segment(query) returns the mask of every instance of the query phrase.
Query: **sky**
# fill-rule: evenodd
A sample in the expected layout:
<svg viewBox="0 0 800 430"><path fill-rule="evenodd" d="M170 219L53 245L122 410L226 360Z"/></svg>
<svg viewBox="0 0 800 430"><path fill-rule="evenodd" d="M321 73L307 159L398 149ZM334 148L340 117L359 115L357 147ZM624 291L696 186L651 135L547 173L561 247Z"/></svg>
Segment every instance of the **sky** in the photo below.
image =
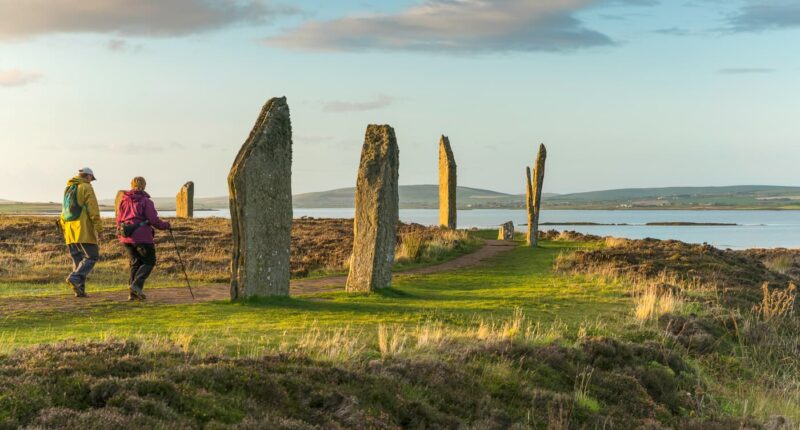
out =
<svg viewBox="0 0 800 430"><path fill-rule="evenodd" d="M65 181L86 165L96 172L95 188L100 198L111 198L135 176L145 176L152 196L172 196L185 181L195 181L197 196L226 196L228 170L267 99L286 95L291 109L293 133L293 193L354 186L365 127L372 122L394 126L400 149L400 184L436 184L439 135L449 136L458 166L459 185L523 194L525 165L532 165L539 142L549 148L544 191L562 193L616 188L758 184L800 185L800 1L794 0L49 0L0 0L0 182L0 199L23 201L60 201Z"/></svg>

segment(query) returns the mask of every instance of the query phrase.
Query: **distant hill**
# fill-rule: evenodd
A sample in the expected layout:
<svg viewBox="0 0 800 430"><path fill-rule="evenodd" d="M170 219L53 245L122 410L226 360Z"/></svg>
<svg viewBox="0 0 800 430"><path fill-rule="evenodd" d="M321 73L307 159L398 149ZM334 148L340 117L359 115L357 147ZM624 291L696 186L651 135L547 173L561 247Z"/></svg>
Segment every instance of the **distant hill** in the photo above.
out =
<svg viewBox="0 0 800 430"><path fill-rule="evenodd" d="M467 187L457 187L457 200L459 208L482 207L507 207L522 204L525 199L521 196L502 193L494 191ZM293 206L299 208L349 208L354 206L354 197L355 189L351 187L326 191L300 194L293 196ZM437 185L405 185L399 187L400 206L404 208L437 208L439 199Z"/></svg>
<svg viewBox="0 0 800 430"><path fill-rule="evenodd" d="M700 209L741 209L777 208L800 209L800 187L749 185L740 186L696 187L634 188L576 193L551 196L545 199L545 207L554 208L598 209L651 208Z"/></svg>
<svg viewBox="0 0 800 430"><path fill-rule="evenodd" d="M742 186L640 188L633 188L563 194L544 194L543 199L544 209L795 209L800 210L800 187L757 185ZM457 192L458 207L462 209L491 208L524 208L524 196L468 187L458 187ZM294 208L349 208L354 206L354 187L293 195ZM406 185L399 187L401 208L438 208L438 185ZM0 199L0 213L40 213L61 211L58 203L18 203ZM228 208L228 196L195 198L196 210L221 209ZM175 199L171 197L153 198L159 210L168 211L175 209ZM113 209L113 199L104 199L99 202L105 211Z"/></svg>
<svg viewBox="0 0 800 430"><path fill-rule="evenodd" d="M223 197L199 197L194 199L194 210L204 210L228 208L229 204L227 195ZM161 211L171 211L175 210L175 197L153 197L152 199L157 209ZM113 209L114 199L102 199L98 201L100 205L110 207Z"/></svg>

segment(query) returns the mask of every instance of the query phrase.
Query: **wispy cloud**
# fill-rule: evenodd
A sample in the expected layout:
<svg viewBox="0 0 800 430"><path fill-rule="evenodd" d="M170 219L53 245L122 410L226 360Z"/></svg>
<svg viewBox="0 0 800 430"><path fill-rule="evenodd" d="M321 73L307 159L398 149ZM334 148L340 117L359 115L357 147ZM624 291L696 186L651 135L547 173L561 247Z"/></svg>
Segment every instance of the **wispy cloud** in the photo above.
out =
<svg viewBox="0 0 800 430"><path fill-rule="evenodd" d="M49 0L0 0L0 40L30 37L50 33L108 33L132 36L178 36L212 30L240 23L261 24L278 15L296 13L296 8L272 5L265 0L78 0L74 1L64 0L55 1Z"/></svg>
<svg viewBox="0 0 800 430"><path fill-rule="evenodd" d="M323 111L332 113L343 112L347 112L368 111L381 109L390 106L394 101L394 99L385 95L378 95L375 99L367 101L333 101L325 103L323 107Z"/></svg>
<svg viewBox="0 0 800 430"><path fill-rule="evenodd" d="M739 32L756 32L770 30L794 28L800 27L800 3L796 0L783 0L761 1L750 0L748 4L741 9L738 13L731 17L729 21L730 31Z"/></svg>
<svg viewBox="0 0 800 430"><path fill-rule="evenodd" d="M658 34L674 36L685 36L691 34L688 30L677 27L672 27L668 28L664 28L655 30L653 32Z"/></svg>
<svg viewBox="0 0 800 430"><path fill-rule="evenodd" d="M424 51L462 53L475 53L521 51L565 51L615 44L610 37L600 32L587 28L573 14L592 6L621 4L636 5L655 4L650 0L428 0L395 14L352 15L340 19L325 21L309 21L281 35L266 39L266 44L285 48L318 51Z"/></svg>
<svg viewBox="0 0 800 430"><path fill-rule="evenodd" d="M84 148L98 151L118 153L135 155L136 154L144 155L150 153L158 153L170 151L176 151L185 150L186 146L177 142L160 143L123 142L125 143L115 143L103 144L85 145Z"/></svg>
<svg viewBox="0 0 800 430"><path fill-rule="evenodd" d="M775 69L769 68L726 68L718 70L718 73L723 74L731 75L746 74L760 74L771 73L775 71Z"/></svg>
<svg viewBox="0 0 800 430"><path fill-rule="evenodd" d="M122 52L137 53L142 50L142 45L136 44L132 44L126 40L122 39L111 39L107 41L106 46L107 49L113 52Z"/></svg>
<svg viewBox="0 0 800 430"><path fill-rule="evenodd" d="M41 74L37 73L13 69L12 70L0 71L0 87L15 87L27 85L37 81L41 78Z"/></svg>

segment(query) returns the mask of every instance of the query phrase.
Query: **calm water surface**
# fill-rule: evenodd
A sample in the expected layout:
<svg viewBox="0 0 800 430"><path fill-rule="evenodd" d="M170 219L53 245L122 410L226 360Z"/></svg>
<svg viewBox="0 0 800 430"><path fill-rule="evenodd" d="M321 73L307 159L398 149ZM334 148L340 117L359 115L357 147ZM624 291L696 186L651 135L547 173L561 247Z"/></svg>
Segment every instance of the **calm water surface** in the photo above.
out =
<svg viewBox="0 0 800 430"><path fill-rule="evenodd" d="M800 248L800 211L675 211L663 210L641 211L631 210L623 211L551 210L542 212L540 222L589 222L603 224L629 224L612 226L543 226L542 229L572 230L604 236L612 236L630 238L642 238L675 239L691 243L708 243L720 248L742 249L747 248L773 248L777 247ZM526 228L519 225L526 223L526 215L524 210L487 209L458 211L459 228L494 228L507 221L512 221L521 229ZM428 209L401 209L399 218L405 222L413 222L426 225L436 225L438 221L438 210ZM331 209L294 209L294 217L305 216L323 218L353 218L353 208ZM650 222L733 223L737 226L645 226ZM210 216L229 217L228 210L213 211L195 211L197 218ZM174 216L174 212L163 212L163 216Z"/></svg>

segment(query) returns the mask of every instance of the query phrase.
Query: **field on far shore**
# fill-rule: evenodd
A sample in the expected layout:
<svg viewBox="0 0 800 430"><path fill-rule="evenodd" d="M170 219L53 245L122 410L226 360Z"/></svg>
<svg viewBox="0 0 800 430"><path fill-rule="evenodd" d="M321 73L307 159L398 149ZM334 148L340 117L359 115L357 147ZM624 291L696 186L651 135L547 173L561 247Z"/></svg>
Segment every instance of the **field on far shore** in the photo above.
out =
<svg viewBox="0 0 800 430"><path fill-rule="evenodd" d="M335 291L234 302L225 300L175 304L103 301L65 312L38 307L15 309L0 319L0 428L246 428L310 429L314 428L635 429L797 429L800 417L800 323L794 308L800 265L797 252L782 250L733 251L672 241L601 238L574 233L543 232L539 249L525 247L519 234L513 247L473 266L427 273L396 273L391 287L368 295ZM44 219L0 218L0 268L23 267L0 275L0 294L6 302L28 300L26 289L43 288L48 299L76 300L52 283L63 275L62 250L46 246L60 244ZM351 220L299 220L293 235L293 253L304 257L292 262L296 276L341 274L347 253L337 254ZM399 232L398 258L407 267L435 264L476 250L478 240L495 239L496 230L456 232L405 225ZM176 221L187 254L198 261L190 270L199 290L225 277L227 219ZM106 244L106 256L91 284L100 291L123 277L124 259ZM162 242L163 262L153 287L181 285L167 244ZM11 244L10 239L40 244L41 249Z"/></svg>

